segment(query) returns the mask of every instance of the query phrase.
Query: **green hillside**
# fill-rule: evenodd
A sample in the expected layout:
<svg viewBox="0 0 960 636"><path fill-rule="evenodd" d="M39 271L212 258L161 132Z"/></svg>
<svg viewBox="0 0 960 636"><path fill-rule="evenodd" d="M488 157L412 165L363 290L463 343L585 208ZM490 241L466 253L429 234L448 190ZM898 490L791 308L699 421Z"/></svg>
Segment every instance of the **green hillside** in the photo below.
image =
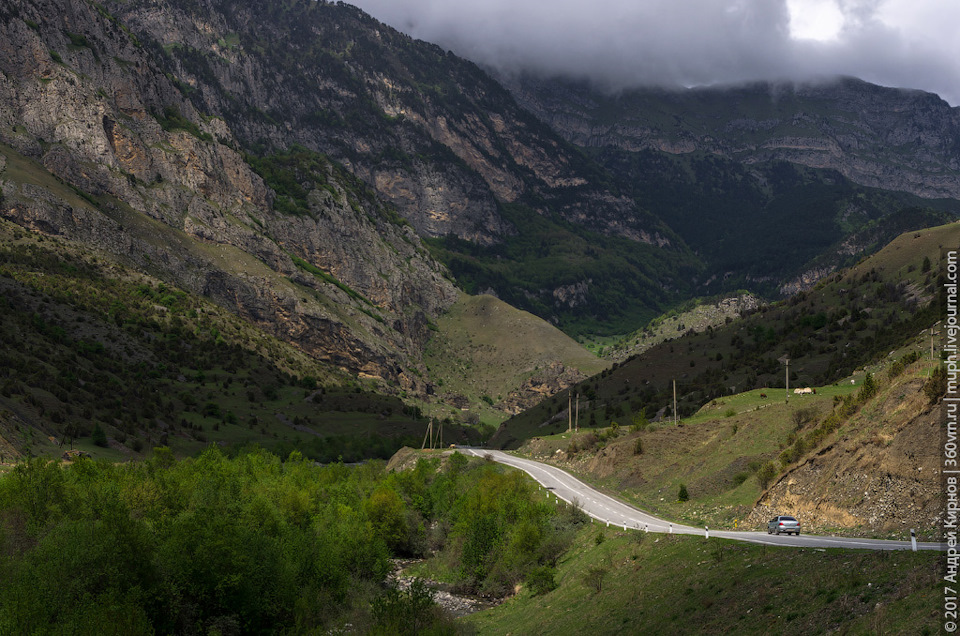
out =
<svg viewBox="0 0 960 636"><path fill-rule="evenodd" d="M533 388L544 384L554 390L601 371L610 364L593 355L560 330L539 318L488 295L472 296L462 295L457 303L437 321L437 329L426 350L425 361L431 377L435 378L441 394L463 396L457 402L474 409L485 422L498 425L511 409L522 408L538 401L543 396ZM522 391L524 384L530 384L529 390Z"/></svg>
<svg viewBox="0 0 960 636"><path fill-rule="evenodd" d="M642 409L651 418L672 413L672 383L676 380L680 417L690 416L713 399L755 388L784 386L786 369L780 358L790 357L790 386L822 386L846 377L864 365L896 349L936 322L938 317L936 276L941 245L957 244L960 239L960 225L952 224L901 235L884 249L847 270L824 279L815 288L761 309L739 321L663 343L570 389L581 396L580 422L589 427L607 426L615 420L625 424ZM566 428L567 397L564 392L504 423L491 441L500 447L514 448L532 436L559 432Z"/></svg>
<svg viewBox="0 0 960 636"><path fill-rule="evenodd" d="M543 215L528 205L504 205L504 215L518 231L492 246L477 245L450 236L427 241L436 257L447 265L460 287L471 294L493 291L502 300L558 325L564 332L573 337L589 335L619 335L633 330L696 292L692 283L702 272L702 263L676 234L659 229L671 243L663 247L576 225L554 215Z"/></svg>
<svg viewBox="0 0 960 636"><path fill-rule="evenodd" d="M748 164L707 153L676 155L650 150L633 153L605 147L592 153L601 164L622 181L641 205L662 217L705 263L699 293L703 295L745 288L768 297L777 297L781 286L810 270L827 271L847 266L881 248L903 232L946 223L960 217L960 202L953 199L930 200L904 193L859 186L835 171L813 169L784 162Z"/></svg>
<svg viewBox="0 0 960 636"><path fill-rule="evenodd" d="M683 634L730 633L745 634L837 632L855 634L898 633L932 634L938 629L935 608L941 595L937 553L897 553L763 547L699 537L653 535L594 526L578 535L576 544L558 563L555 578L557 589L535 596L528 586L503 604L463 619L480 634Z"/></svg>

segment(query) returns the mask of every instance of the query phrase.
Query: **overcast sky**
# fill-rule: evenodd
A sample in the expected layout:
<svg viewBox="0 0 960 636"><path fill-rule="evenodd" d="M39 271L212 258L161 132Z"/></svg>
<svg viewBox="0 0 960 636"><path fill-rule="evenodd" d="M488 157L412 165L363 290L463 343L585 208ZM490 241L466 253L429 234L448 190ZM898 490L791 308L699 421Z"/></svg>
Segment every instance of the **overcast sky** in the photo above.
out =
<svg viewBox="0 0 960 636"><path fill-rule="evenodd" d="M960 105L960 0L349 0L384 22L415 37L433 42L476 62L509 71L528 70L543 74L587 77L611 88L655 84L692 86L765 79L802 80L823 76L850 75L883 85L924 89L938 94L953 105Z"/></svg>

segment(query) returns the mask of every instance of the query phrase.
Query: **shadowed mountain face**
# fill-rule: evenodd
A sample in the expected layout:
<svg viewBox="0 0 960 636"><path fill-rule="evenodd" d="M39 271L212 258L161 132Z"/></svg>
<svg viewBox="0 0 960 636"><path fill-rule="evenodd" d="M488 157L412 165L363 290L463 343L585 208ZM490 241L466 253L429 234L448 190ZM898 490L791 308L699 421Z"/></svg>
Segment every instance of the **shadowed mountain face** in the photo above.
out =
<svg viewBox="0 0 960 636"><path fill-rule="evenodd" d="M599 162L639 204L669 224L705 263L705 275L698 281L700 294L745 287L772 296L807 288L829 272L881 247L900 232L951 220L960 212L960 110L927 92L878 87L849 77L807 85L768 84L673 91L652 88L606 95L580 83L517 77L503 79L519 102Z"/></svg>
<svg viewBox="0 0 960 636"><path fill-rule="evenodd" d="M628 91L609 96L581 84L523 78L506 80L517 100L578 146L596 148L607 147L630 151L658 150L674 155L705 153L751 165L781 160L813 168L834 170L859 185L906 192L925 198L960 198L960 108L954 108L935 95L921 91L881 87L849 77L813 84L782 84L760 83L737 87L700 88L681 91L658 89Z"/></svg>
<svg viewBox="0 0 960 636"><path fill-rule="evenodd" d="M103 3L16 0L0 9L4 42L0 47L0 140L85 196L91 210L64 214L64 203L10 187L8 217L30 227L80 238L143 261L153 248L137 242L134 225L157 221L139 233L185 233L189 242L230 246L298 285L329 288L338 307L345 296L360 310L314 325L298 323L288 334L326 333L322 343L307 346L318 353L335 341L338 354L327 357L348 369L394 379L420 354L428 322L452 302L452 288L420 242L422 236L459 246L439 253L458 266L475 258L473 249L500 260L499 250L524 250L532 230L548 248L535 255L538 276L524 275L530 260L508 257L506 273L479 264L485 275L467 279L466 288L498 293L562 324L574 312L585 325L597 317L633 321L653 315L672 301L697 262L668 227L641 209L592 162L515 103L509 93L477 67L434 46L408 38L349 6L320 3L188 2L183 1ZM237 256L228 275L206 257L173 254L149 261L181 284L222 299L263 324L272 323L279 303L285 316L301 316L295 291L245 289ZM619 285L611 279L632 280L635 292L619 304L608 301ZM295 258L321 270L326 279L297 264ZM556 248L551 233L564 235ZM407 373L404 384L419 384Z"/></svg>

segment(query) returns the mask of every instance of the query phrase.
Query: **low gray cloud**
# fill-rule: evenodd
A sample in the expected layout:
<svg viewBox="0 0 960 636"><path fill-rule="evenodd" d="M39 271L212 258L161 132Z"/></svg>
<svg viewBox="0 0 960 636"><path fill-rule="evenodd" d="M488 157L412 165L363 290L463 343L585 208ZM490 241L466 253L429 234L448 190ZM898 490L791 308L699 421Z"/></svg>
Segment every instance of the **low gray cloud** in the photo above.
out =
<svg viewBox="0 0 960 636"><path fill-rule="evenodd" d="M507 72L529 71L541 74L587 78L612 89L646 85L703 85L759 80L804 80L835 75L852 75L878 84L930 90L953 104L960 104L960 48L956 30L960 20L960 3L937 0L641 0L478 0L469 4L447 0L354 0L355 4L390 25L417 38L433 42L475 62ZM791 29L791 8L796 16L825 4L844 19L830 38L798 39Z"/></svg>

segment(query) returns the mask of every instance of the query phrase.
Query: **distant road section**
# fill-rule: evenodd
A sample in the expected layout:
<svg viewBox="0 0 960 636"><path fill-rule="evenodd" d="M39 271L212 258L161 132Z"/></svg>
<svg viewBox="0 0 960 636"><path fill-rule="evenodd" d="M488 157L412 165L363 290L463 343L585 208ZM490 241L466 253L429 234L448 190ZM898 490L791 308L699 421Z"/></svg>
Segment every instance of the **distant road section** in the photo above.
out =
<svg viewBox="0 0 960 636"><path fill-rule="evenodd" d="M559 468L531 460L516 457L502 451L473 448L459 448L463 453L480 457L489 457L495 461L523 470L559 498L569 503L576 503L591 517L601 522L607 522L612 526L625 527L650 532L705 535L706 529L671 523L647 513L598 491ZM771 535L764 532L730 531L710 531L709 536L761 544L816 548L837 548L883 550L911 550L911 540L899 541L808 535ZM930 542L917 542L917 548L925 550L944 550L946 545Z"/></svg>

